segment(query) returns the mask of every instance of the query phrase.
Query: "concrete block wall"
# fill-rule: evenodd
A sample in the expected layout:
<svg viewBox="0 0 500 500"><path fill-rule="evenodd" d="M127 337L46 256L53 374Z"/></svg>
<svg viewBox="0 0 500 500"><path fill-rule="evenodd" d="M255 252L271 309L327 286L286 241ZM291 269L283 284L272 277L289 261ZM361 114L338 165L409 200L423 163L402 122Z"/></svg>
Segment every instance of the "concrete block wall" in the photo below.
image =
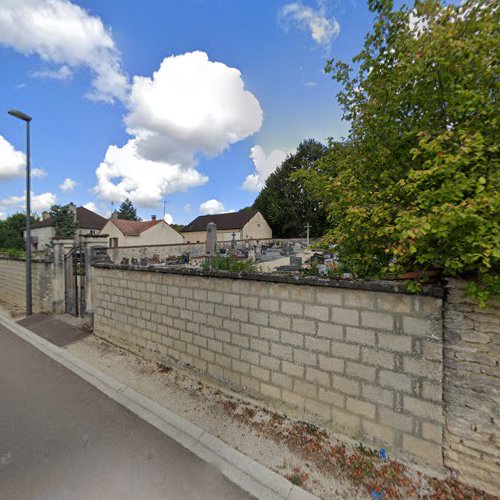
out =
<svg viewBox="0 0 500 500"><path fill-rule="evenodd" d="M495 494L500 493L500 301L492 301L486 309L479 308L473 300L464 296L466 284L463 280L449 280L447 288L447 296L444 311L444 373L445 377L444 394L445 408L444 463L454 474L460 480Z"/></svg>
<svg viewBox="0 0 500 500"><path fill-rule="evenodd" d="M25 309L25 261L21 259L13 259L0 257L0 300ZM53 268L51 263L46 263L42 261L32 261L32 289L33 311L38 312L52 311L53 293Z"/></svg>
<svg viewBox="0 0 500 500"><path fill-rule="evenodd" d="M127 270L118 266L99 266L95 269L95 334L145 356L159 361L173 358L257 396L297 408L337 430L370 444L384 445L395 455L438 469L442 468L443 413L442 408L442 298L396 293L400 285L391 284L379 289L352 289L342 281L337 287L325 285L328 280L284 279L253 276L249 278L205 276L203 272Z"/></svg>

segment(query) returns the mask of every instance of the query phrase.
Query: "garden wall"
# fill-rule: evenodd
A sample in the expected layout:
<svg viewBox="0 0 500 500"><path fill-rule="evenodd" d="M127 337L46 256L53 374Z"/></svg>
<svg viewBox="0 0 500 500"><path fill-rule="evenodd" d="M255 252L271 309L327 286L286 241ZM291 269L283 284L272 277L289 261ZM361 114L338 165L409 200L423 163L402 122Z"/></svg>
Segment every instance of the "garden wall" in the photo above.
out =
<svg viewBox="0 0 500 500"><path fill-rule="evenodd" d="M492 302L488 308L481 309L472 300L464 297L466 283L459 280L450 280L447 289L447 296L444 311L444 369L445 434L444 463L453 471L458 479L495 494L500 493L500 302Z"/></svg>
<svg viewBox="0 0 500 500"><path fill-rule="evenodd" d="M309 418L316 418L335 429L371 444L384 445L396 455L440 470L442 466L443 411L442 406L442 289L429 289L426 296L403 294L401 285L387 282L364 283L250 274L243 277L233 273L218 273L189 270L131 270L120 266L103 264L95 266L95 334L149 358L167 362L174 360L189 364L204 373L256 396L293 407Z"/></svg>
<svg viewBox="0 0 500 500"><path fill-rule="evenodd" d="M26 302L26 275L25 268L26 262L22 259L13 259L0 256L0 300L24 309ZM32 290L33 312L41 312L52 311L53 303L53 267L51 263L47 263L43 261L32 261Z"/></svg>

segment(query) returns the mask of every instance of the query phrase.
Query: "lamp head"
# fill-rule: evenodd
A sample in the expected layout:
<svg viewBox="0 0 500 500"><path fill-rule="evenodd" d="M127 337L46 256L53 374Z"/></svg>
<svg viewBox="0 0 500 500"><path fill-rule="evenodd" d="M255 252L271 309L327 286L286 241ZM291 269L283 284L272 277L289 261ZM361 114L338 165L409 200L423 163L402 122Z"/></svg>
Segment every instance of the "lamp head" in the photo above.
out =
<svg viewBox="0 0 500 500"><path fill-rule="evenodd" d="M8 111L8 114L24 121L29 122L32 120L32 117L18 110L13 109Z"/></svg>

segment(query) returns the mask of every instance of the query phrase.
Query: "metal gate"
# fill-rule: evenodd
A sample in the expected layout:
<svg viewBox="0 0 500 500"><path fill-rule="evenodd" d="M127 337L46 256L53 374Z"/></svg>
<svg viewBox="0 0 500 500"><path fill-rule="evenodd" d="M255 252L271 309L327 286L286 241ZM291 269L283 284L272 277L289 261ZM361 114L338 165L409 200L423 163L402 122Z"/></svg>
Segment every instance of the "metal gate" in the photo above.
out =
<svg viewBox="0 0 500 500"><path fill-rule="evenodd" d="M64 257L65 281L65 311L77 317L83 314L85 310L85 271L86 267L85 258L85 253L82 246L77 245L70 250Z"/></svg>

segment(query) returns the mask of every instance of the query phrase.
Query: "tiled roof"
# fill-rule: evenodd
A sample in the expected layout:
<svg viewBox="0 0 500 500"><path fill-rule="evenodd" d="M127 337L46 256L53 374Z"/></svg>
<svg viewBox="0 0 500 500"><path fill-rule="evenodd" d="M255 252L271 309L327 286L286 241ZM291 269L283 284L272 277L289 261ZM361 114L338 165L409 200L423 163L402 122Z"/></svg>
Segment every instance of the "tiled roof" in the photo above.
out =
<svg viewBox="0 0 500 500"><path fill-rule="evenodd" d="M95 229L99 230L103 228L107 221L108 220L92 211L87 209L83 207L76 208L77 223L79 228L84 229ZM49 227L53 226L53 222L51 217L47 218L47 219L37 222L32 225L32 228L36 228Z"/></svg>
<svg viewBox="0 0 500 500"><path fill-rule="evenodd" d="M183 228L181 232L205 231L209 222L214 222L219 230L242 229L258 212L258 210L250 209L230 213L199 216Z"/></svg>
<svg viewBox="0 0 500 500"><path fill-rule="evenodd" d="M122 219L110 219L110 221L121 231L123 235L128 236L139 236L143 232L148 229L163 221L159 220L143 221L134 221Z"/></svg>

